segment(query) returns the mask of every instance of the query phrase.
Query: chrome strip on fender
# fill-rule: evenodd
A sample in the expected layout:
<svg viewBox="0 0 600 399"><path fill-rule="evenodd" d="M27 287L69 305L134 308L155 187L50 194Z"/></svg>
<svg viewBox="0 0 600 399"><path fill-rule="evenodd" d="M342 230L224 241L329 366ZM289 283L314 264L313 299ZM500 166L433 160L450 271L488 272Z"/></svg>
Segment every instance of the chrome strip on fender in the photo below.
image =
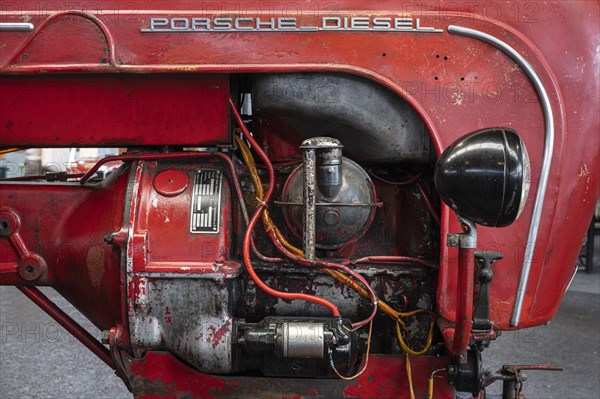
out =
<svg viewBox="0 0 600 399"><path fill-rule="evenodd" d="M508 44L489 34L476 30L459 26L450 25L447 32L476 39L491 45L505 53L522 68L534 86L541 103L544 115L545 137L541 173L528 235L517 293L511 319L511 325L516 328L519 324L525 292L527 287L533 255L536 243L545 195L552 161L554 144L554 120L552 108L549 98L541 80L531 65L526 61L524 57Z"/></svg>
<svg viewBox="0 0 600 399"><path fill-rule="evenodd" d="M31 23L0 23L0 32L29 32L34 30L34 25Z"/></svg>

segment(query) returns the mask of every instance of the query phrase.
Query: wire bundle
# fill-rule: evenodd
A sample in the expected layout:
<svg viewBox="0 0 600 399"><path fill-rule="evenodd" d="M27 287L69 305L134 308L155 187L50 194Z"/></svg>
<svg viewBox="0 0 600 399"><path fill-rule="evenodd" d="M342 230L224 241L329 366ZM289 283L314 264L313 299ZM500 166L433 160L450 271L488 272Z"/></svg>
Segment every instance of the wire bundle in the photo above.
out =
<svg viewBox="0 0 600 399"><path fill-rule="evenodd" d="M396 321L396 335L400 346L407 354L407 371L411 370L409 356L422 355L428 351L432 341L435 322L435 315L432 311L421 309L403 313L397 311L383 301L379 300L364 277L347 266L351 264L373 262L391 262L406 261L419 263L432 268L433 264L418 258L390 256L368 257L353 261L349 260L341 263L330 262L318 259L313 263L306 259L302 250L292 245L283 235L273 222L266 208L272 194L275 181L273 165L246 127L234 103L230 99L230 108L242 133L260 157L268 174L269 183L265 193L256 165L249 148L241 138L237 136L233 137L241 153L254 187L258 204L256 211L248 223L248 227L244 236L244 260L250 276L260 288L277 297L288 299L301 299L320 304L331 310L334 316L339 316L339 311L332 303L322 298L299 293L286 293L269 288L256 274L252 265L250 257L250 247L260 259L275 262L283 259L266 257L257 250L252 241L252 232L258 219L262 219L265 230L273 243L282 254L296 263L303 266L312 267L317 266L320 271L329 275L371 301L374 305L372 313L364 320L352 324L353 330L369 324L369 331L364 365L358 373L350 377L342 376L335 367L331 351L329 353L330 365L338 377L347 380L355 379L367 369L372 332L372 322L377 310L381 310ZM426 345L419 351L413 350L406 342L402 334L408 334L404 318L412 317L418 314L428 314L431 318ZM412 388L412 378L408 372L410 384Z"/></svg>

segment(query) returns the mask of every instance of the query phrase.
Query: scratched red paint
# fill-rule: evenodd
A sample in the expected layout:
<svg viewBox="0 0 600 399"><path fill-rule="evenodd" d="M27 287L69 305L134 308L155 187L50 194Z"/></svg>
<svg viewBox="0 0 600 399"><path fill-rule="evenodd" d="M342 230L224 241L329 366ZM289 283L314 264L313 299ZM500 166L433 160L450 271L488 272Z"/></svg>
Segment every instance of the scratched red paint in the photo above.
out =
<svg viewBox="0 0 600 399"><path fill-rule="evenodd" d="M234 385L232 383L224 379L205 374L201 374L170 355L148 352L144 358L139 360L132 360L127 364L129 372L148 382L154 382L158 387L163 387L169 391L169 394L162 394L154 397L151 386L148 391L134 392L137 399L166 398L175 398L185 394L198 398L207 399L216 399L225 397L229 387Z"/></svg>
<svg viewBox="0 0 600 399"><path fill-rule="evenodd" d="M166 306L165 311L165 322L168 324L170 324L172 321L171 313L169 307L170 306Z"/></svg>
<svg viewBox="0 0 600 399"><path fill-rule="evenodd" d="M213 326L209 326L208 329L212 332L207 338L207 342L211 343L212 341L212 348L216 348L223 339L224 335L228 333L229 332L231 327L229 323L227 323L222 325L219 329L217 329Z"/></svg>
<svg viewBox="0 0 600 399"><path fill-rule="evenodd" d="M368 369L355 381L331 380L342 389L318 389L310 386L310 380L256 378L240 376L214 376L201 373L191 368L168 353L147 352L143 359L130 359L126 364L129 373L133 374L144 383L134 384L134 395L139 399L154 398L152 390L165 388L170 393L160 398L173 398L187 395L195 398L210 399L250 398L257 399L305 399L315 397L331 399L351 398L372 399L409 399L404 357L371 355ZM423 398L427 391L427 382L431 372L446 365L446 358L422 356L411 358L415 393L417 398ZM436 399L450 399L454 397L453 389L442 379L436 379L434 394ZM268 386L276 386L282 391L276 396L269 390L264 390ZM156 386L146 384L151 381Z"/></svg>

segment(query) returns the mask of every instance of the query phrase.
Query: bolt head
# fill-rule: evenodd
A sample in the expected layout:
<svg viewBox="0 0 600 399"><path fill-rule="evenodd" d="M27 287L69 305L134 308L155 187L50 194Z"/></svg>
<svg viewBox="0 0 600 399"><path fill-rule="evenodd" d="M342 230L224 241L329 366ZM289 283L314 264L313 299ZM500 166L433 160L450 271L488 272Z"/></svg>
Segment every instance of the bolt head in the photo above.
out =
<svg viewBox="0 0 600 399"><path fill-rule="evenodd" d="M109 344L110 332L109 330L103 330L101 333L101 340L102 344Z"/></svg>
<svg viewBox="0 0 600 399"><path fill-rule="evenodd" d="M459 239L457 234L449 234L447 237L447 245L451 247L454 247L459 245Z"/></svg>

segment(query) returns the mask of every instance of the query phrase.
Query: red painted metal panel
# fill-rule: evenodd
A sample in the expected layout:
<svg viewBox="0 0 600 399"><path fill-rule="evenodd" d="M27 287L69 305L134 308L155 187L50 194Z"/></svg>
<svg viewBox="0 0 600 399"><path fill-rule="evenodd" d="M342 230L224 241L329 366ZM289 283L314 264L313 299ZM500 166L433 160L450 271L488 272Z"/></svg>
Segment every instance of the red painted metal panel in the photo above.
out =
<svg viewBox="0 0 600 399"><path fill-rule="evenodd" d="M101 75L88 75L3 76L0 82L0 145L19 147L53 147L108 146L123 147L157 145L182 145L195 146L230 145L227 103L229 88L227 75L204 75L191 78L187 75Z"/></svg>
<svg viewBox="0 0 600 399"><path fill-rule="evenodd" d="M21 220L18 232L27 251L38 254L47 264L47 270L35 282L29 283L15 271L0 274L0 285L25 285L30 284L52 286L93 322L100 329L104 330L123 323L120 284L121 258L118 249L104 240L107 234L119 231L122 227L127 173L122 173L116 173L99 187L82 186L78 183L51 184L47 183L0 183L0 194L1 214L6 211L14 213ZM0 262L20 259L10 243L10 236L0 238Z"/></svg>
<svg viewBox="0 0 600 399"><path fill-rule="evenodd" d="M214 272L215 265L224 265L229 258L231 215L231 194L226 172L222 168L223 162L209 154L205 153L195 156L201 160L202 166L195 164L158 164L154 162L146 162L140 177L136 182L140 188L132 223L134 227L134 244L129 250L133 255L133 272L161 272L194 273ZM220 224L218 233L198 234L191 232L191 207L196 188L194 186L195 175L199 169L219 170L223 172L220 213ZM186 174L190 183L178 196L166 196L158 193L153 184L155 177L166 170L175 169Z"/></svg>
<svg viewBox="0 0 600 399"><path fill-rule="evenodd" d="M125 364L135 397L141 399L192 397L210 399L226 398L231 399L303 399L315 398L409 399L409 392L405 359L397 356L371 355L368 368L359 378L351 381L324 379L263 378L237 376L218 376L199 373L169 354L153 352L148 352L143 359L128 359ZM422 356L411 358L412 371L415 396L419 398L426 396L428 378L434 370L446 367L447 358ZM436 399L454 398L454 392L444 378L435 378L434 395Z"/></svg>

